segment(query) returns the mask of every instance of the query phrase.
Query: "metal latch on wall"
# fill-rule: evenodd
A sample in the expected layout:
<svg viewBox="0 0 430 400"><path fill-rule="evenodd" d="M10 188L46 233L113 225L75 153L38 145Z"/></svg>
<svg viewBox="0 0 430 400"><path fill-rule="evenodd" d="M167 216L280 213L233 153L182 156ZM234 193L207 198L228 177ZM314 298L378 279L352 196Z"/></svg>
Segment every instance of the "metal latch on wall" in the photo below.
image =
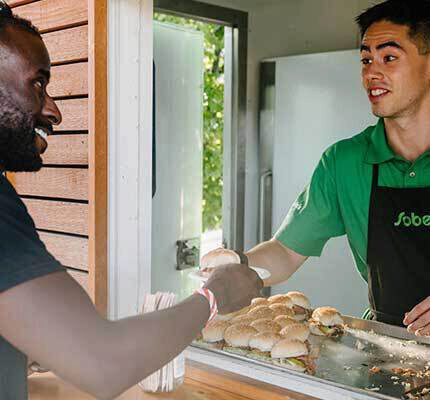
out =
<svg viewBox="0 0 430 400"><path fill-rule="evenodd" d="M177 258L176 269L178 270L182 270L199 266L200 250L200 238L192 238L194 239L180 240L176 241L177 249L177 253L176 260Z"/></svg>

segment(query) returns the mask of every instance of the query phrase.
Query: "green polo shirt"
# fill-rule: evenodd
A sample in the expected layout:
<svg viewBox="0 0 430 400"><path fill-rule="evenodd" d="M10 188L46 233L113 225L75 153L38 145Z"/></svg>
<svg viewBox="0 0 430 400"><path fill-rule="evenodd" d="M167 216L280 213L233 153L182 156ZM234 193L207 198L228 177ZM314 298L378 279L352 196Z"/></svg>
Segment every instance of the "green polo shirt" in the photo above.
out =
<svg viewBox="0 0 430 400"><path fill-rule="evenodd" d="M307 256L320 256L327 241L332 237L342 236L346 234L358 269L362 277L367 281L367 262L368 221L373 165L379 163L379 186L398 188L409 188L430 187L430 151L425 152L413 163L395 154L387 143L383 118L376 125L369 127L356 136L336 143L326 150L313 174L310 184L300 195L292 206L275 237L280 242L298 253Z"/></svg>

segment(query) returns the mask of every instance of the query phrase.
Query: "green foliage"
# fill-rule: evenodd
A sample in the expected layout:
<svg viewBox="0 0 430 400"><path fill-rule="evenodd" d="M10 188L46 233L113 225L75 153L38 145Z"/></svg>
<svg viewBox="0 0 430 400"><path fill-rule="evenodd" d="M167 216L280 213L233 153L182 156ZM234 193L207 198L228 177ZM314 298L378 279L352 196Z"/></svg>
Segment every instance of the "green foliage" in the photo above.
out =
<svg viewBox="0 0 430 400"><path fill-rule="evenodd" d="M205 49L204 58L204 93L203 104L204 116L203 139L203 231L221 228L222 219L223 167L223 144L224 108L224 27L179 17L162 14L154 14L154 19L158 21L188 27L203 32Z"/></svg>

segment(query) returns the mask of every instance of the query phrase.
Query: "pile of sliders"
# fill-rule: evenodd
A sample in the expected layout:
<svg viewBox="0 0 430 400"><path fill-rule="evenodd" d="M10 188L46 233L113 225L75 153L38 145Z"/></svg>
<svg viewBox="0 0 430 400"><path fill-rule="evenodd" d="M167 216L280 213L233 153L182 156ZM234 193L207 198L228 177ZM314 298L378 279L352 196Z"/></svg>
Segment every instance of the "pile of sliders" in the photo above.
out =
<svg viewBox="0 0 430 400"><path fill-rule="evenodd" d="M268 298L253 298L251 305L234 313L226 315L219 315L209 324L205 327L196 342L200 345L242 355L254 359L267 362L293 370L311 374L315 374L315 361L317 357L317 352L309 342L310 334L330 337L342 335L344 331L344 323L340 314L337 310L331 307L321 307L313 310L307 297L302 292L290 292L288 293L275 295Z"/></svg>

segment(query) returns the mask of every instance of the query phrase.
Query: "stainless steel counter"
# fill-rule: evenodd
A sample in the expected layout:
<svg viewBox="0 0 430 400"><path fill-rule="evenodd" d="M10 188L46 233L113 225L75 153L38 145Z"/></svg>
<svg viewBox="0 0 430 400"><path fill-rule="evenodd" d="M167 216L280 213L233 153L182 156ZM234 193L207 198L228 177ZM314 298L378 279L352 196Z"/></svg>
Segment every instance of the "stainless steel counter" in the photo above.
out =
<svg viewBox="0 0 430 400"><path fill-rule="evenodd" d="M194 345L187 350L188 358L285 388L326 400L365 399L402 399L407 390L430 382L430 373L421 377L405 377L392 373L393 368L409 368L419 371L430 369L430 338L418 338L408 333L405 329L375 322L348 317L343 317L348 326L346 334L339 338L330 338L311 336L311 342L318 350L319 354L315 376L299 373L261 361L252 360L247 357L216 350L208 350ZM379 373L373 373L369 370L373 367L381 368ZM419 398L430 399L427 395Z"/></svg>

